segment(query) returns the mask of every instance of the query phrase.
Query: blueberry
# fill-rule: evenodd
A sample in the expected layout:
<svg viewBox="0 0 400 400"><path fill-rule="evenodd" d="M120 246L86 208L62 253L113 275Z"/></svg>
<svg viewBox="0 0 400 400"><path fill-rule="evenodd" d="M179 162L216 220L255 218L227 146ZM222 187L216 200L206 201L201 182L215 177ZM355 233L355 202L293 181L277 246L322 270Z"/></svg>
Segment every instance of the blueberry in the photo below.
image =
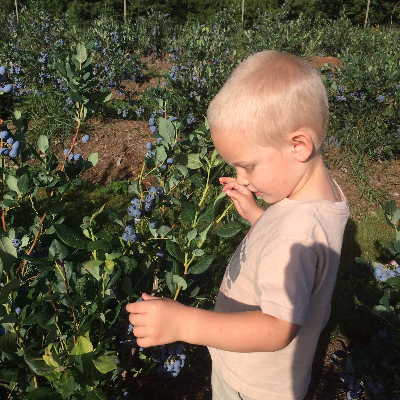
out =
<svg viewBox="0 0 400 400"><path fill-rule="evenodd" d="M87 134L82 137L82 141L83 143L87 143L90 139L90 135Z"/></svg>
<svg viewBox="0 0 400 400"><path fill-rule="evenodd" d="M16 315L20 316L18 315L20 315L22 310L21 309L20 307L16 307L15 311Z"/></svg>
<svg viewBox="0 0 400 400"><path fill-rule="evenodd" d="M14 139L11 135L7 140L8 145L9 144L13 144L14 143Z"/></svg>
<svg viewBox="0 0 400 400"><path fill-rule="evenodd" d="M153 151L149 150L148 153L148 158L152 158L156 155L155 154Z"/></svg>
<svg viewBox="0 0 400 400"><path fill-rule="evenodd" d="M158 130L157 126L151 126L150 129L152 133L153 133L157 132L157 128Z"/></svg>
<svg viewBox="0 0 400 400"><path fill-rule="evenodd" d="M9 134L9 132L7 131L1 131L0 134L0 139L6 140L8 138Z"/></svg>
<svg viewBox="0 0 400 400"><path fill-rule="evenodd" d="M146 148L147 150L151 150L152 144L151 142L147 142L146 144Z"/></svg>
<svg viewBox="0 0 400 400"><path fill-rule="evenodd" d="M20 142L19 141L15 141L12 145L12 149L18 150L20 146Z"/></svg>
<svg viewBox="0 0 400 400"><path fill-rule="evenodd" d="M18 156L18 149L13 149L8 153L10 154L8 154L10 158L16 158L14 157Z"/></svg>
<svg viewBox="0 0 400 400"><path fill-rule="evenodd" d="M172 117L168 118L169 121L172 122L178 118L176 117Z"/></svg>
<svg viewBox="0 0 400 400"><path fill-rule="evenodd" d="M136 198L132 199L131 203L133 207L137 208L140 206L141 200L139 198Z"/></svg>
<svg viewBox="0 0 400 400"><path fill-rule="evenodd" d="M153 218L152 218L149 223L150 228L155 229L157 228L158 224L158 220L157 220Z"/></svg>
<svg viewBox="0 0 400 400"><path fill-rule="evenodd" d="M174 161L172 157L171 157L166 160L166 164L169 165L173 164L173 160Z"/></svg>
<svg viewBox="0 0 400 400"><path fill-rule="evenodd" d="M128 214L133 217L136 218L141 218L142 214L142 211L139 209L132 207L134 206L129 206L128 209Z"/></svg>
<svg viewBox="0 0 400 400"><path fill-rule="evenodd" d="M127 225L125 228L125 232L126 232L130 235L134 233L135 233L135 231L134 227L130 226L132 225Z"/></svg>
<svg viewBox="0 0 400 400"><path fill-rule="evenodd" d="M75 153L71 152L68 157L68 160L71 160L69 161L73 160L73 159L75 155Z"/></svg>
<svg viewBox="0 0 400 400"><path fill-rule="evenodd" d="M159 168L163 171L165 171L167 169L167 165L165 164L164 164Z"/></svg>
<svg viewBox="0 0 400 400"><path fill-rule="evenodd" d="M79 161L82 157L82 154L78 153L74 154L74 159L75 161Z"/></svg>
<svg viewBox="0 0 400 400"><path fill-rule="evenodd" d="M22 243L21 239L16 238L12 240L12 243L15 248L16 248L20 247Z"/></svg>
<svg viewBox="0 0 400 400"><path fill-rule="evenodd" d="M161 187L157 189L156 194L156 195L160 197L164 195L164 191L162 187Z"/></svg>
<svg viewBox="0 0 400 400"><path fill-rule="evenodd" d="M69 149L65 149L63 153L65 157L68 155L69 151Z"/></svg>
<svg viewBox="0 0 400 400"><path fill-rule="evenodd" d="M3 91L4 93L8 93L12 91L13 87L11 84L8 84L4 86Z"/></svg>
<svg viewBox="0 0 400 400"><path fill-rule="evenodd" d="M155 186L151 186L149 189L149 193L156 193L157 189Z"/></svg>
<svg viewBox="0 0 400 400"><path fill-rule="evenodd" d="M7 71L6 67L4 66L0 66L0 75L6 75Z"/></svg>
<svg viewBox="0 0 400 400"><path fill-rule="evenodd" d="M156 256L157 256L161 258L163 258L165 255L164 251L160 249L160 250L157 251Z"/></svg>
<svg viewBox="0 0 400 400"><path fill-rule="evenodd" d="M155 124L155 118L153 117L152 116L149 120L149 125L154 126Z"/></svg>
<svg viewBox="0 0 400 400"><path fill-rule="evenodd" d="M155 197L151 194L150 194L146 196L145 201L146 204L153 203L155 199Z"/></svg>

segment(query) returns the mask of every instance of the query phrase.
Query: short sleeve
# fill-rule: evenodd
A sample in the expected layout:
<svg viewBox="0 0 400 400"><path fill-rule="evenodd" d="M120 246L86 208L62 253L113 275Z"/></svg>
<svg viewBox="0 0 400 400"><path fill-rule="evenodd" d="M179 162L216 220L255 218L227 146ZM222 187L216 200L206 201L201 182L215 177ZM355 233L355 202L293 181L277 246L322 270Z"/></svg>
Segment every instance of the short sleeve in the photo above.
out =
<svg viewBox="0 0 400 400"><path fill-rule="evenodd" d="M304 324L306 319L311 295L313 288L316 272L318 257L314 249L309 245L289 240L283 240L270 247L264 252L261 255L257 271L257 288L259 292L260 305L262 312L292 323L300 325Z"/></svg>

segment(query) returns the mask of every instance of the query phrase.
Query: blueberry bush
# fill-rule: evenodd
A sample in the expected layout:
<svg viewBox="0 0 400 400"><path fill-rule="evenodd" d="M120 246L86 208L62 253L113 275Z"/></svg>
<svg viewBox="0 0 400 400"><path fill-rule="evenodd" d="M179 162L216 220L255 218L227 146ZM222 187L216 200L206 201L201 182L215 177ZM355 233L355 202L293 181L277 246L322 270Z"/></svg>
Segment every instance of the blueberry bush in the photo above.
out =
<svg viewBox="0 0 400 400"><path fill-rule="evenodd" d="M350 267L356 279L356 296L361 305L369 309L372 314L381 321L381 328L372 339L368 347L353 346L349 348L343 342L343 350L336 351L333 361L342 367L341 377L348 387L347 399L386 399L395 400L400 398L400 382L399 378L400 354L400 237L400 210L392 200L384 208L385 215L387 222L395 231L395 241L387 243L381 262L368 261L361 258L356 258L356 264Z"/></svg>

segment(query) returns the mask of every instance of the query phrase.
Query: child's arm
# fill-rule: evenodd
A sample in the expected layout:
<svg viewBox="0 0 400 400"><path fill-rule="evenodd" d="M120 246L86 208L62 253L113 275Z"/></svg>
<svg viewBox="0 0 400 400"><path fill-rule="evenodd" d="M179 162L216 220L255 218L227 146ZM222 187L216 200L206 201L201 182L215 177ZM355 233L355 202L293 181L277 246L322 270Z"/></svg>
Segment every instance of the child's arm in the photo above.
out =
<svg viewBox="0 0 400 400"><path fill-rule="evenodd" d="M259 207L255 200L253 193L243 185L238 184L235 178L225 177L221 177L219 180L224 186L222 190L226 192L229 197L231 197L234 204L237 210L241 216L247 220L253 225L263 213L265 211L260 207Z"/></svg>
<svg viewBox="0 0 400 400"><path fill-rule="evenodd" d="M296 335L300 326L279 319L259 311L254 311L234 313L222 313L189 307L171 299L153 297L146 294L142 294L145 301L128 304L125 309L130 313L129 320L134 327L133 332L136 337L139 346L146 347L170 343L177 341L182 341L193 344L203 345L234 352L270 352L280 350L287 346Z"/></svg>

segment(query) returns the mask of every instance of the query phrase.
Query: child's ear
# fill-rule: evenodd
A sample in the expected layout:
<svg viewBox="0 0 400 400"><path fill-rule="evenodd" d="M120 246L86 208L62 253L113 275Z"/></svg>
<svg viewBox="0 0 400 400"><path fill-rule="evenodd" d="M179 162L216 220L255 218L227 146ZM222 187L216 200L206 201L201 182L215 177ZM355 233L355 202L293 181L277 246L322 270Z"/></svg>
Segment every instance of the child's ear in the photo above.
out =
<svg viewBox="0 0 400 400"><path fill-rule="evenodd" d="M295 158L300 162L304 162L308 160L314 152L315 149L312 134L308 129L299 129L299 130L291 134L291 143L292 149L294 153Z"/></svg>

